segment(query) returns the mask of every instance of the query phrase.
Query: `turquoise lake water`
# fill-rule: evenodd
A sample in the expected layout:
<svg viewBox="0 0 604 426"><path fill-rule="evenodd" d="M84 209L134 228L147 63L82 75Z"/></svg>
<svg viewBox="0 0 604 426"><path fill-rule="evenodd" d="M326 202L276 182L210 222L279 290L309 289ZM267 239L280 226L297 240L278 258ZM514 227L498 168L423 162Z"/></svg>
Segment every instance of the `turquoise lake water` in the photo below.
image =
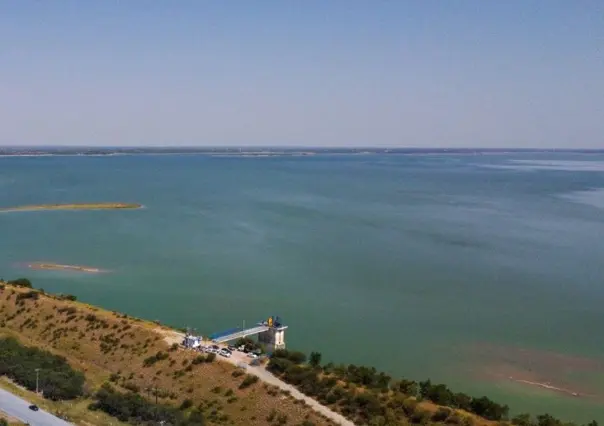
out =
<svg viewBox="0 0 604 426"><path fill-rule="evenodd" d="M604 155L514 153L491 155L331 155L253 158L187 155L0 157L0 208L28 204L115 201L143 203L145 209L125 211L61 211L0 213L0 275L5 279L25 276L47 291L76 294L80 300L180 327L189 325L205 335L279 314L290 327L285 338L290 348L321 351L325 360L373 365L396 376L445 382L455 389L478 395L484 394L513 407L513 411L548 412L570 420L604 419L604 309ZM111 270L107 274L88 275L80 273L30 270L24 264L36 261L86 265ZM578 396L530 385L527 381L561 388Z"/></svg>

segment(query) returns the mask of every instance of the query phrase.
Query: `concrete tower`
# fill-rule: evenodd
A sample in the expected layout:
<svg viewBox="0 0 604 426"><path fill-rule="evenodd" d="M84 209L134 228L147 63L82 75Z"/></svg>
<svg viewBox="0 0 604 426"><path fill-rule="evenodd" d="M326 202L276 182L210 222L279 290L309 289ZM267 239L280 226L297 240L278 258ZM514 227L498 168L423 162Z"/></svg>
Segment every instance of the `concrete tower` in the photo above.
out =
<svg viewBox="0 0 604 426"><path fill-rule="evenodd" d="M285 349L285 331L288 327L288 326L281 324L278 317L271 317L262 324L270 327L266 331L259 333L258 337L258 341L263 344L264 344L268 353L271 353L279 349Z"/></svg>

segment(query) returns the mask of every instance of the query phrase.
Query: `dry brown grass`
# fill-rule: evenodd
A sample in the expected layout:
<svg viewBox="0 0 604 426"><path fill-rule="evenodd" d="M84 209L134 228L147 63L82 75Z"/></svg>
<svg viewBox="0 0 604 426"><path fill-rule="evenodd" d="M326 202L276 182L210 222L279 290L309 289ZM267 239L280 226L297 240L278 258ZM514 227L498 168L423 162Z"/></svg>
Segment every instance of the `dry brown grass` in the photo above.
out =
<svg viewBox="0 0 604 426"><path fill-rule="evenodd" d="M231 375L235 367L225 362L190 364L198 354L180 349L172 351L155 324L97 308L86 304L61 300L41 294L37 300L25 299L17 302L17 295L31 290L6 285L0 292L0 334L14 336L24 344L38 347L66 357L71 365L85 374L88 390L92 392L109 379L124 392L127 388L140 389L140 393L153 399L151 388L159 388L159 402L178 406L184 399L191 399L195 406L202 407L211 424L252 425L269 425L275 423L267 420L273 411L287 415L287 424L296 425L308 420L317 425L326 425L330 423L309 408L286 397L272 397L260 382L240 391L238 387L244 378ZM62 408L66 414L82 423L105 425L107 419L94 419L99 413L82 410L90 400L83 400ZM143 361L160 351L167 353L169 357L145 368ZM41 400L40 405L56 411L57 407Z"/></svg>
<svg viewBox="0 0 604 426"><path fill-rule="evenodd" d="M25 424L12 417L1 411L0 412L0 419L4 420L8 422L9 426L22 426Z"/></svg>

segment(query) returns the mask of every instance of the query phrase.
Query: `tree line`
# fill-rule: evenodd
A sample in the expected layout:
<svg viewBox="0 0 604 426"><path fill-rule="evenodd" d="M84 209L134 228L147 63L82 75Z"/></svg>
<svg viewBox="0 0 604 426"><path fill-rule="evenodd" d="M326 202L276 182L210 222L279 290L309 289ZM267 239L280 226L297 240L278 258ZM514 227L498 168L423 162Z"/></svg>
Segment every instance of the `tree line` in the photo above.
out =
<svg viewBox="0 0 604 426"><path fill-rule="evenodd" d="M104 384L98 392L94 395L95 401L88 408L92 410L100 410L114 417L123 422L127 422L134 425L144 425L167 424L178 426L203 426L205 422L203 414L200 410L196 409L189 410L192 404L183 404L182 410L168 405L160 404L155 404L146 399L139 394L134 392L123 393L116 390L109 384Z"/></svg>
<svg viewBox="0 0 604 426"><path fill-rule="evenodd" d="M38 369L38 389L42 392L44 397L53 400L67 400L76 398L83 395L84 375L71 367L63 357L55 355L47 351L21 345L17 340L12 338L0 338L0 375L5 375L26 388L32 391L36 390L36 369Z"/></svg>
<svg viewBox="0 0 604 426"><path fill-rule="evenodd" d="M395 424L403 417L408 418L412 423L443 422L454 424L472 424L472 418L461 416L453 410L459 409L486 419L496 421L509 420L509 406L498 403L485 396L473 397L461 392L454 392L444 384L437 384L427 380L418 382L404 379L394 381L389 375L378 371L373 367L350 365L335 365L331 363L321 366L321 354L313 351L308 358L304 353L285 350L276 350L266 368L285 381L297 387L300 391L324 404L333 406L352 421L362 424L369 422L378 425ZM512 424L520 426L577 426L572 423L563 422L548 414L539 415L535 419L525 413L511 419ZM422 409L418 403L424 400L431 401L443 407L431 414ZM593 421L587 426L598 426L597 422Z"/></svg>

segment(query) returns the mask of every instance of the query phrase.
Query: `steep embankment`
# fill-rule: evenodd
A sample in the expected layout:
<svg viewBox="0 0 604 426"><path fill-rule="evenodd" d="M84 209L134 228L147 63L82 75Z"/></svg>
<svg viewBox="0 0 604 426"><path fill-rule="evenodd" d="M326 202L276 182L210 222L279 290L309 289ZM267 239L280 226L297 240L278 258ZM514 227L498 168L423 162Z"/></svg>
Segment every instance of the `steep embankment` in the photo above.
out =
<svg viewBox="0 0 604 426"><path fill-rule="evenodd" d="M313 411L310 407L267 384L255 383L248 386L241 386L246 377L231 364L223 362L202 362L195 353L169 346L155 324L80 303L66 300L27 289L2 284L0 292L0 336L15 336L22 344L37 347L65 357L72 367L84 373L89 396L108 380L120 392L132 390L154 401L156 395L160 404L198 407L204 414L209 424L256 425L289 424L327 425L331 422ZM70 403L54 405L50 409L59 410L68 417L93 424L120 424L97 411L88 413L84 408L93 400L89 398ZM31 293L32 297L18 296ZM44 374L41 370L41 381Z"/></svg>

